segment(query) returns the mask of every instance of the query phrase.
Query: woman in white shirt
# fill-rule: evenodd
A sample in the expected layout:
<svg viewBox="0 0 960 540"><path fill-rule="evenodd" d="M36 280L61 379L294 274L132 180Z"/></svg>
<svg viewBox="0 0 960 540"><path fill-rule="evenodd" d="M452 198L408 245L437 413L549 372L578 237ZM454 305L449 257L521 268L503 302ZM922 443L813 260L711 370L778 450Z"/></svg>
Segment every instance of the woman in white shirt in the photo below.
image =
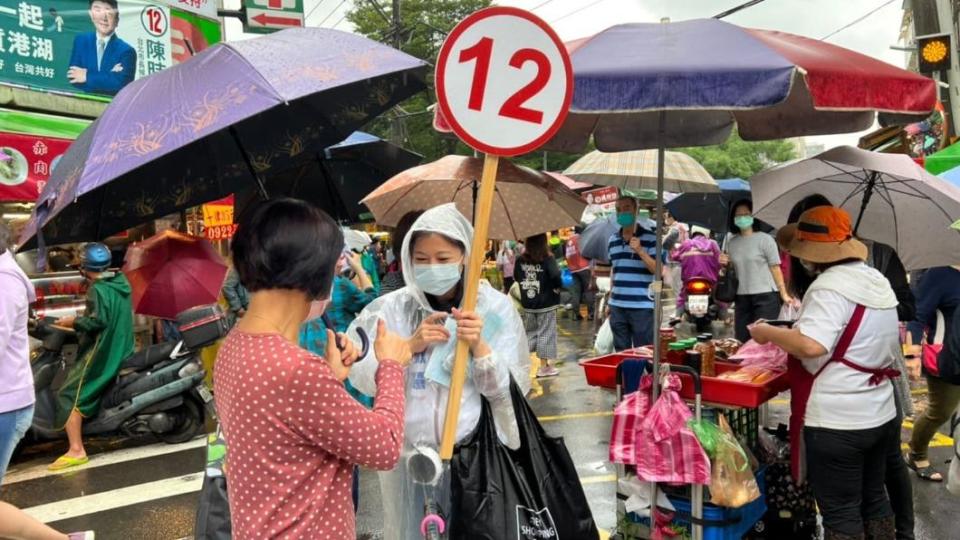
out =
<svg viewBox="0 0 960 540"><path fill-rule="evenodd" d="M867 247L853 237L849 214L836 207L818 207L803 213L798 223L783 227L777 237L782 247L818 276L804 296L800 317L791 330L760 323L750 329L752 337L759 343L773 342L790 353L791 403L791 430L795 479L808 478L824 519L825 540L894 539L893 513L884 488L886 454L900 445L893 389L889 379L899 374L892 366L899 346L897 299L886 277L866 265Z"/></svg>

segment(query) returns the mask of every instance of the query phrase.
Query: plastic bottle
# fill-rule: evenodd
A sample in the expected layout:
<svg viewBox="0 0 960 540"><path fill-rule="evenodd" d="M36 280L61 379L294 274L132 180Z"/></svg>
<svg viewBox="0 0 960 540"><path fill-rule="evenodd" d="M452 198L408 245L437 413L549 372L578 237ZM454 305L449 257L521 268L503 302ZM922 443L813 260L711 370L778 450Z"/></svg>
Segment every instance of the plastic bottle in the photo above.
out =
<svg viewBox="0 0 960 540"><path fill-rule="evenodd" d="M716 349L712 342L712 335L708 334L703 334L698 337L697 341L696 350L702 355L702 365L701 372L702 376L712 377L716 376L715 359Z"/></svg>

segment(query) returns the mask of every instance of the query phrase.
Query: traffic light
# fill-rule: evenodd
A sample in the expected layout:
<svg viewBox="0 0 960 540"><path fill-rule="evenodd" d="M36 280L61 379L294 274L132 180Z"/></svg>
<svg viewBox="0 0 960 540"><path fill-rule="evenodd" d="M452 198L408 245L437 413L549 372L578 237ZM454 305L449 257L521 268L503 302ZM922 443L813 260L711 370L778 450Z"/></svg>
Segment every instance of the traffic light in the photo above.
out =
<svg viewBox="0 0 960 540"><path fill-rule="evenodd" d="M951 68L951 42L950 33L934 35L917 37L918 65L918 71L922 73L931 73L935 71L941 71L945 72Z"/></svg>

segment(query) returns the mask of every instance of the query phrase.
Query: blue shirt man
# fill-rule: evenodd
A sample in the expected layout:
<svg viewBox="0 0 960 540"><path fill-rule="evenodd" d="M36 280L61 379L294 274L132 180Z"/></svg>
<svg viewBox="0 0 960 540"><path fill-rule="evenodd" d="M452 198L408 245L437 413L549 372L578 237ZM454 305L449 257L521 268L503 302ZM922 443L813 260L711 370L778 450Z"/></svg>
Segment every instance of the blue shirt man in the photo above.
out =
<svg viewBox="0 0 960 540"><path fill-rule="evenodd" d="M622 229L610 238L608 248L612 269L612 287L610 305L610 324L614 339L614 347L616 351L652 344L654 327L654 303L648 292L653 281L656 264L656 234L636 223L637 203L632 197L621 197L616 203L618 223Z"/></svg>
<svg viewBox="0 0 960 540"><path fill-rule="evenodd" d="M79 34L75 37L67 74L68 80L75 87L85 92L111 95L115 95L135 78L137 55L135 49L118 37L116 31L119 19L119 14L116 0L90 0L89 12L95 31Z"/></svg>

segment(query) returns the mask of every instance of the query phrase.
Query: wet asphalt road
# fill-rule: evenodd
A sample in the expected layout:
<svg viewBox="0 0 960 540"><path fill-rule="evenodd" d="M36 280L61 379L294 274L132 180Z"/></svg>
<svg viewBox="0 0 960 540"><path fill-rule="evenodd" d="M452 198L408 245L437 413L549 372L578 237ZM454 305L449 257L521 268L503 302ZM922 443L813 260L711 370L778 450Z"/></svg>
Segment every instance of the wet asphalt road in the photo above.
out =
<svg viewBox="0 0 960 540"><path fill-rule="evenodd" d="M202 438L175 447L152 440L99 439L90 443L91 464L75 471L52 476L43 468L65 449L65 444L54 443L31 448L11 466L0 497L65 531L95 528L98 540L129 539L158 540L180 539L192 536L197 498L204 461ZM591 355L593 324L562 319L560 335L561 376L535 382L530 402L549 434L563 436L572 455L599 528L612 531L616 523L614 470L607 461L611 412L615 402L614 392L588 386L576 361ZM918 540L960 540L960 534L952 522L960 500L950 496L941 484L924 483L914 480ZM381 527L379 486L375 474L364 471L361 480L361 504L357 524L359 538L375 538ZM941 464L951 456L948 440L942 436L935 439L931 457L942 471L947 469ZM771 418L784 417L788 404L782 396L771 405ZM921 388L916 399L922 400Z"/></svg>

